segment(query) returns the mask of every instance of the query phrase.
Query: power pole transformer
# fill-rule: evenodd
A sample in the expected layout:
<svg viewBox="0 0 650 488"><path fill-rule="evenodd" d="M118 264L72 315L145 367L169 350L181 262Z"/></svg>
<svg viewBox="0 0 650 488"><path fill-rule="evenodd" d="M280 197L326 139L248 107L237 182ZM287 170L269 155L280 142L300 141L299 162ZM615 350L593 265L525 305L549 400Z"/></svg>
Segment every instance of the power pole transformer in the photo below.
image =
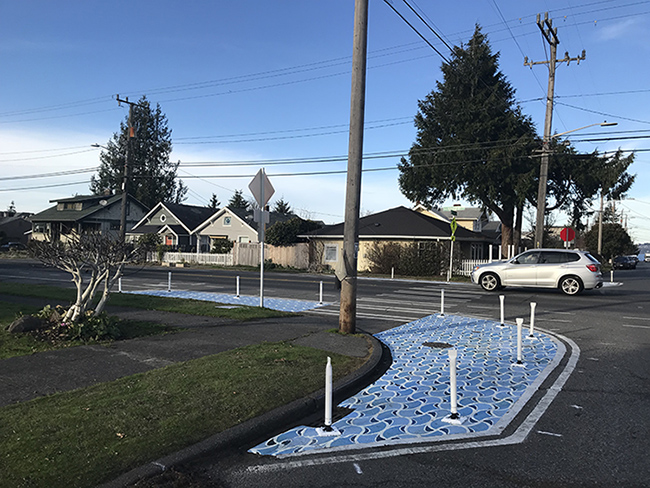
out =
<svg viewBox="0 0 650 488"><path fill-rule="evenodd" d="M546 11L543 22L539 13L537 17L537 25L550 47L550 59L536 62L530 61L525 56L524 65L532 68L533 65L544 64L549 65L549 73L544 131L539 183L535 235L535 248L543 247L544 220L546 203L546 198L551 135L556 64L566 62L568 66L572 60L578 63L586 58L586 53L583 49L581 56L571 58L567 51L563 59L557 59L557 47L560 42L557 33L557 28L552 28L552 22Z"/></svg>

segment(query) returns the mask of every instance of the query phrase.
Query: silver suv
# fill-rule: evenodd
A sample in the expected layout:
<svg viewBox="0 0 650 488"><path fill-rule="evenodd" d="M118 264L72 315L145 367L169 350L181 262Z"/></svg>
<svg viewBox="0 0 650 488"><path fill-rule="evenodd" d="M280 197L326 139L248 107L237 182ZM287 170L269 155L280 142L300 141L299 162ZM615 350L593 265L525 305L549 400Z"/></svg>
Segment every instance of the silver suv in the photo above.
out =
<svg viewBox="0 0 650 488"><path fill-rule="evenodd" d="M509 260L475 266L471 275L473 283L480 284L486 291L494 291L506 286L558 288L568 295L574 295L579 293L584 289L600 288L603 282L600 263L586 251L559 249L533 249L520 254Z"/></svg>

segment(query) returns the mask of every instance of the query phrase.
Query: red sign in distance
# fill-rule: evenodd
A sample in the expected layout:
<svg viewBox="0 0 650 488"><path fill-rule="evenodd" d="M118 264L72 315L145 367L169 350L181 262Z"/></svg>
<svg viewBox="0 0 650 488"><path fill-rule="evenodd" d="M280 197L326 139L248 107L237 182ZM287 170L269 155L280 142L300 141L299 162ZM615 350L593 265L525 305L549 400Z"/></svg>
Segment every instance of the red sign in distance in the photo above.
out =
<svg viewBox="0 0 650 488"><path fill-rule="evenodd" d="M561 239L566 242L569 241L573 241L575 237L575 232L572 228L566 227L565 228L564 227L560 233L560 235Z"/></svg>

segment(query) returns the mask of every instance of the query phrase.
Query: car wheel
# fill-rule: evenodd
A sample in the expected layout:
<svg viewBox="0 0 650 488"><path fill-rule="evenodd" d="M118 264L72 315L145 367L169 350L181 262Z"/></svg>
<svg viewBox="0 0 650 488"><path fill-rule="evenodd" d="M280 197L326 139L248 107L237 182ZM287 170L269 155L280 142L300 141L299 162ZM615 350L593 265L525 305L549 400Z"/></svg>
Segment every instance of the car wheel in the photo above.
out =
<svg viewBox="0 0 650 488"><path fill-rule="evenodd" d="M487 291L494 291L499 289L501 285L500 286L500 281L498 276L494 273L489 272L483 274L480 278L480 284L483 289Z"/></svg>
<svg viewBox="0 0 650 488"><path fill-rule="evenodd" d="M581 292L584 287L582 281L578 277L572 276L568 276L561 279L559 287L566 295L575 295Z"/></svg>

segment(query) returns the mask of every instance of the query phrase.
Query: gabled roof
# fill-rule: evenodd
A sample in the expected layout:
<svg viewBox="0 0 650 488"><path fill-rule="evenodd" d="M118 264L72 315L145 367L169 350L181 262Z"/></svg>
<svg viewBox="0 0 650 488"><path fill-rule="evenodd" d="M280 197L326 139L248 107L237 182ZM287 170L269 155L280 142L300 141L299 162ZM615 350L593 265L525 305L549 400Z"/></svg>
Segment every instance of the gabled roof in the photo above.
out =
<svg viewBox="0 0 650 488"><path fill-rule="evenodd" d="M32 222L76 222L84 219L115 204L119 204L122 198L121 193L117 195L107 196L99 195L83 196L54 200L50 202L67 203L74 203L78 202L88 204L87 208L80 210L68 209L58 210L56 205L36 214L31 217ZM147 208L130 195L129 199L139 204L143 208ZM106 202L101 205L100 202Z"/></svg>
<svg viewBox="0 0 650 488"><path fill-rule="evenodd" d="M159 229L164 226L154 226L148 224L149 218L161 209L165 209L168 212L173 215L175 219L179 221L187 234L193 233L194 229L205 221L214 214L219 211L209 207L204 207L160 202L155 206L133 227L132 232L140 233L142 228L146 226L150 231L152 227Z"/></svg>
<svg viewBox="0 0 650 488"><path fill-rule="evenodd" d="M198 232L220 218L223 215L227 212L234 216L257 233L258 229L258 222L255 221L253 217L254 212L250 209L224 207L210 216L192 231L194 232ZM298 216L292 214L288 215L275 212L270 212L267 227L273 225L274 223L286 221Z"/></svg>
<svg viewBox="0 0 650 488"><path fill-rule="evenodd" d="M451 229L450 224L405 207L402 206L367 216L359 219L359 238L364 239L420 239L424 240L431 239L449 239L451 235ZM344 223L339 223L322 228L302 237L327 238L343 238ZM467 241L473 240L484 241L486 236L473 232L459 226L456 231L455 235L457 239Z"/></svg>

